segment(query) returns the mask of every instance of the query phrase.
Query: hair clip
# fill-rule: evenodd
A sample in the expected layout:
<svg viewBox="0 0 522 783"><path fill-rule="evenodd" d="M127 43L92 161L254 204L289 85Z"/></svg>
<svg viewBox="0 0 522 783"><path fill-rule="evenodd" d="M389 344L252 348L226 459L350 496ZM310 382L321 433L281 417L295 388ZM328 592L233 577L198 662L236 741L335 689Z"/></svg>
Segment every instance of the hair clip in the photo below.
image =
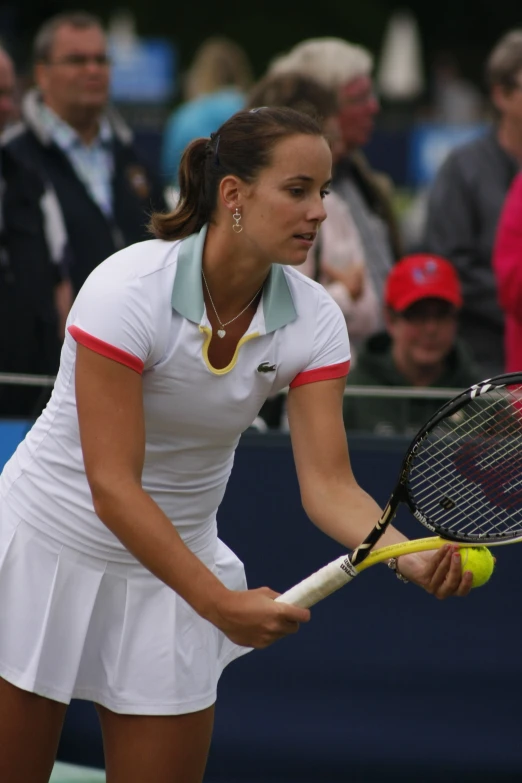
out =
<svg viewBox="0 0 522 783"><path fill-rule="evenodd" d="M269 107L267 106L261 106L259 107L253 108L248 111L251 113L256 113L263 109L267 109Z"/></svg>
<svg viewBox="0 0 522 783"><path fill-rule="evenodd" d="M206 152L213 155L213 165L219 165L218 151L220 139L220 135L214 132L212 132L206 144Z"/></svg>

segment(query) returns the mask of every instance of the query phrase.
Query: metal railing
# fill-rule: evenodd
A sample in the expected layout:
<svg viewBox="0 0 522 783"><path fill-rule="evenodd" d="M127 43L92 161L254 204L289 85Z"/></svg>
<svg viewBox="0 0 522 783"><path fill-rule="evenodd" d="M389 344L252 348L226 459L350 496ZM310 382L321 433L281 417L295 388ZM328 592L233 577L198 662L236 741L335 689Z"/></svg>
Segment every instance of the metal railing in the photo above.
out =
<svg viewBox="0 0 522 783"><path fill-rule="evenodd" d="M49 387L53 387L56 377L52 376L22 374L0 373L0 385L15 385L26 386Z"/></svg>
<svg viewBox="0 0 522 783"><path fill-rule="evenodd" d="M443 400L450 399L464 390L460 388L430 388L408 387L362 386L346 386L344 396L398 399L438 399ZM23 374L0 373L0 385L10 385L52 387L55 381L55 376L47 376ZM285 388L282 393L288 392Z"/></svg>

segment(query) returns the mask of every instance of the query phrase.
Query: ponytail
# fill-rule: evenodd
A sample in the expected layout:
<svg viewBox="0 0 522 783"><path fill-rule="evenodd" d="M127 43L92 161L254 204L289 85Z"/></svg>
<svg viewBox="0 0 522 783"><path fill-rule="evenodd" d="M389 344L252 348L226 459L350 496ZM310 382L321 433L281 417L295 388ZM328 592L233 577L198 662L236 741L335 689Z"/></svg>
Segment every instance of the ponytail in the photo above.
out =
<svg viewBox="0 0 522 783"><path fill-rule="evenodd" d="M198 138L191 142L184 151L180 164L178 175L180 190L179 202L173 211L166 213L154 213L151 217L149 228L156 238L167 240L182 239L200 230L204 224L210 220L214 205L210 203L207 182L208 173L207 168L210 162L211 154L210 140L205 138Z"/></svg>

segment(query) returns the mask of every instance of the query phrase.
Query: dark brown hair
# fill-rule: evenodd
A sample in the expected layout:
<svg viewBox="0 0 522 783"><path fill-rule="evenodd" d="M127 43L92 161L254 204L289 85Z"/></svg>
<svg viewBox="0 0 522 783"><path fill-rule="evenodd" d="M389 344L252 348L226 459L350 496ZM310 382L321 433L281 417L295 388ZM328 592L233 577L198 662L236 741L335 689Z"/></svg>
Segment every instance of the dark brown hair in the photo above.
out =
<svg viewBox="0 0 522 783"><path fill-rule="evenodd" d="M204 224L211 220L215 211L219 184L226 175L233 175L248 183L254 182L261 170L270 166L272 149L282 140L298 134L322 136L321 127L312 117L288 108L276 108L262 107L236 113L219 128L209 139L205 138L196 139L189 144L182 157L178 174L180 195L176 208L171 213L154 213L148 229L158 238L168 240L181 239L200 230Z"/></svg>
<svg viewBox="0 0 522 783"><path fill-rule="evenodd" d="M253 87L249 94L247 108L263 105L268 106L285 106L310 115L321 123L327 118L337 114L338 110L338 102L336 92L313 79L298 73L289 73L279 74L268 74Z"/></svg>

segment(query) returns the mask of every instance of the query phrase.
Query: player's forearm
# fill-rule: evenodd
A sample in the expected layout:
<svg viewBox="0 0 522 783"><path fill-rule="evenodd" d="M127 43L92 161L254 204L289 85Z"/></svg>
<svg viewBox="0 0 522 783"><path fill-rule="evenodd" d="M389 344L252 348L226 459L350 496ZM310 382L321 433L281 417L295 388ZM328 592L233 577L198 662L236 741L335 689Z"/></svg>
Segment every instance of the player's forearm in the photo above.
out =
<svg viewBox="0 0 522 783"><path fill-rule="evenodd" d="M144 566L186 600L200 615L212 621L218 605L228 591L218 579L184 543L172 523L149 495L138 486L133 484L116 490L98 491L94 500L97 515L125 546Z"/></svg>
<svg viewBox="0 0 522 783"><path fill-rule="evenodd" d="M314 492L303 498L303 503L306 511L311 520L325 533L349 549L354 549L364 540L381 516L382 510L373 498L354 482L332 479L315 488ZM390 526L379 542L379 547L398 543L408 539L394 527Z"/></svg>

